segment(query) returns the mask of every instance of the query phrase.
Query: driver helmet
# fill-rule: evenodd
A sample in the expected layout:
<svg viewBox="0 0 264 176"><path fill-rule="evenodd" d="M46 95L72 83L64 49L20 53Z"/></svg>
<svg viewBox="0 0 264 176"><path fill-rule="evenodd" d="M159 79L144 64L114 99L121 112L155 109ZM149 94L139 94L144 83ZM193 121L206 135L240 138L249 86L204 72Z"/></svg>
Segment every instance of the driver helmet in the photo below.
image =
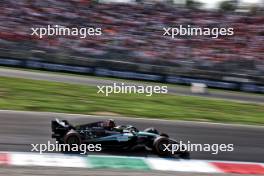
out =
<svg viewBox="0 0 264 176"><path fill-rule="evenodd" d="M116 125L114 120L113 119L109 119L108 121L107 119L106 127L110 129L114 128Z"/></svg>

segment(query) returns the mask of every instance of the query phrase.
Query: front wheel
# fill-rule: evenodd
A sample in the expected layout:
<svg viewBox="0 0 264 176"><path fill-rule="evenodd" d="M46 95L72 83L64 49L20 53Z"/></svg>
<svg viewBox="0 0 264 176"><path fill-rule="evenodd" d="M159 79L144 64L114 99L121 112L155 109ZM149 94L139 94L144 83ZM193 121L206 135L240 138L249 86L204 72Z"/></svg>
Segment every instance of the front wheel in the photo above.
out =
<svg viewBox="0 0 264 176"><path fill-rule="evenodd" d="M170 143L169 139L166 137L161 136L155 139L153 144L154 148L154 150L158 155L163 156L171 156L171 151L167 150L166 145L167 147Z"/></svg>
<svg viewBox="0 0 264 176"><path fill-rule="evenodd" d="M165 133L161 133L160 136L166 137L169 138L169 135Z"/></svg>
<svg viewBox="0 0 264 176"><path fill-rule="evenodd" d="M153 148L156 153L160 156L167 156L171 157L178 156L183 159L189 159L190 157L190 153L184 148L186 147L179 146L179 143L168 138L163 136L160 136L154 140ZM177 147L181 147L180 149Z"/></svg>

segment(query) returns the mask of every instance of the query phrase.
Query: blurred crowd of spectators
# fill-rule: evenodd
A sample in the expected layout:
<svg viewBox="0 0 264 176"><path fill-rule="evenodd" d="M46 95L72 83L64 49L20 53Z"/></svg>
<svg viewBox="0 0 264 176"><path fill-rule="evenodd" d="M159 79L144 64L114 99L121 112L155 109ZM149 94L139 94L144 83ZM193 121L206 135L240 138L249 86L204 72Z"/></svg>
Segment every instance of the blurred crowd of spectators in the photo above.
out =
<svg viewBox="0 0 264 176"><path fill-rule="evenodd" d="M242 70L244 73L249 70L255 74L263 74L264 70L264 19L263 15L254 15L231 13L216 12L201 10L192 10L181 7L177 7L160 4L153 5L131 4L107 4L95 3L88 0L47 0L43 1L33 0L21 0L17 1L9 0L2 0L0 3L0 48L10 49L16 51L25 51L38 50L50 53L62 53L71 55L103 59L112 59L153 64L172 65L190 68L218 69L223 71ZM91 36L85 39L81 39L78 37L61 37L54 36L41 39L35 38L31 36L31 27L44 27L48 25L60 25L70 27L101 27L104 35L98 36ZM234 28L234 36L223 36L216 39L206 36L195 36L172 39L163 35L163 27L172 27L179 24L194 25L201 27L230 27Z"/></svg>

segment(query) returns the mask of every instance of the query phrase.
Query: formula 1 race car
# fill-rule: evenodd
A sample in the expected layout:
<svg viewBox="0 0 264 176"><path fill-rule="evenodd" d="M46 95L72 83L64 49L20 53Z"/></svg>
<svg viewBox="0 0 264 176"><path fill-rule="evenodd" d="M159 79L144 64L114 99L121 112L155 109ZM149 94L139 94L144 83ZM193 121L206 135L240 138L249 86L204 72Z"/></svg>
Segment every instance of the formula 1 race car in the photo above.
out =
<svg viewBox="0 0 264 176"><path fill-rule="evenodd" d="M132 150L138 147L143 147L147 150L151 151L160 156L171 157L177 156L181 158L188 159L190 153L183 148L175 150L172 146L179 144L176 140L172 139L165 133L160 134L155 128L148 128L143 131L139 131L136 127L130 125L126 125L116 126L114 120L110 119L111 120L101 121L80 125L74 126L70 124L67 120L60 120L56 119L51 122L52 134L52 138L55 138L59 144L70 144L68 145L77 144L79 145L84 144L100 144L102 147L102 149Z"/></svg>

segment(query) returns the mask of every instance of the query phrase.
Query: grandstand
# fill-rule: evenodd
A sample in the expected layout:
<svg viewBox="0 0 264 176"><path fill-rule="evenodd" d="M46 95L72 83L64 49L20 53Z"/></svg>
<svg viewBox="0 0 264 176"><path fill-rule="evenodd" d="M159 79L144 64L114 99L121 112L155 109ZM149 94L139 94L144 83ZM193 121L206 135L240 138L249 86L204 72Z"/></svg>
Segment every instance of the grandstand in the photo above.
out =
<svg viewBox="0 0 264 176"><path fill-rule="evenodd" d="M64 1L58 0L36 1L21 0L19 1L5 0L0 2L0 64L7 65L11 59L18 59L53 63L89 67L93 68L97 67L123 71L132 71L153 74L188 77L202 79L211 79L219 81L231 81L239 82L243 81L259 85L264 83L264 14L229 13L192 9L163 4L113 4L98 3L88 0L80 0ZM30 35L30 27L53 25L57 24L69 27L101 27L103 31L103 36L83 39L76 37L56 36L40 39ZM223 36L216 39L205 36L186 37L175 39L163 36L162 28L166 26L172 26L176 24L191 25L203 27L233 27L235 34L231 36ZM9 59L7 63L4 59Z"/></svg>

